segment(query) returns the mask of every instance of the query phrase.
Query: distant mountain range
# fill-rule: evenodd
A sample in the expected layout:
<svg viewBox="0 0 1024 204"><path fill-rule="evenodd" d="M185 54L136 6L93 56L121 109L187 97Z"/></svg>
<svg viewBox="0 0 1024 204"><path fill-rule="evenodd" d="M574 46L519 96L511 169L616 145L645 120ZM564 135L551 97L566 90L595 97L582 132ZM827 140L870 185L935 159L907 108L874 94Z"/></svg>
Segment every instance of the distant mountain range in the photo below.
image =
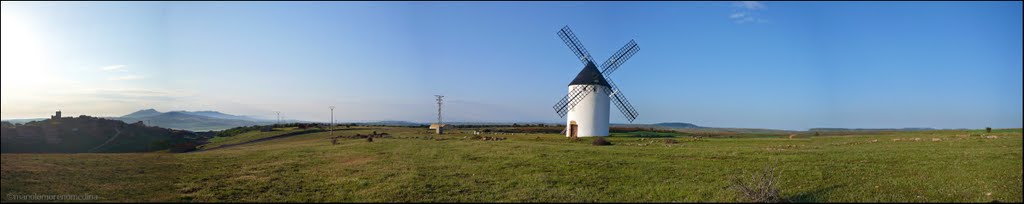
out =
<svg viewBox="0 0 1024 204"><path fill-rule="evenodd" d="M182 111L160 112L153 109L140 110L120 117L114 117L109 119L120 120L129 123L143 122L144 124L174 129L196 131L212 131L228 129L236 127L273 124L274 121L265 120L244 116L239 116L227 114L215 111L198 111L194 112L186 111Z"/></svg>
<svg viewBox="0 0 1024 204"><path fill-rule="evenodd" d="M49 118L33 118L29 119L18 119L4 120L4 122L7 122L13 124L24 124L30 122L38 121L42 121L47 119Z"/></svg>
<svg viewBox="0 0 1024 204"><path fill-rule="evenodd" d="M109 117L108 119L120 120L129 123L142 122L147 125L163 127L173 129L195 131L214 131L246 126L274 124L275 121L228 114L215 111L181 111L161 112L154 109L144 109L119 117ZM805 132L801 131L770 129L705 127L683 122L666 122L653 124L610 124L614 127L632 127L647 128L668 129L685 132L726 132L749 133L780 133ZM935 130L931 128L874 129L828 128L811 128L806 132L846 131L906 131ZM421 126L431 124L426 123L392 120L371 122L339 122L339 124L346 124L353 123L363 125L408 126ZM455 125L509 125L514 124L509 122L453 122L444 123ZM15 124L21 124L33 121L46 120L43 118L37 119L18 119L6 121ZM558 125L563 123L539 122L517 122L521 125L530 124ZM299 121L285 121L290 122L301 122Z"/></svg>
<svg viewBox="0 0 1024 204"><path fill-rule="evenodd" d="M700 126L699 126L689 123L673 122L669 122L671 123L661 123L653 124L653 126L663 127L670 128L704 128Z"/></svg>
<svg viewBox="0 0 1024 204"><path fill-rule="evenodd" d="M743 128L732 128L710 127L704 127L689 123L677 122L665 122L667 123L645 124L613 124L614 127L634 127L645 128L666 129L683 132L689 132L693 133L700 132L723 132L746 133L782 133L801 132L799 131L771 129Z"/></svg>
<svg viewBox="0 0 1024 204"><path fill-rule="evenodd" d="M774 133L778 134L785 133L808 132L821 131L821 132L830 131L907 131L936 130L932 128L913 128L891 129L860 129L838 128L813 128L806 131L773 129L753 128L737 128L707 127L701 126L690 123L678 122L663 122L665 123L645 124L610 124L614 127L626 127L649 128L673 130L683 132L723 132L746 133ZM445 122L446 124L457 125L509 125L513 124L528 125L542 124L549 125L559 125L563 123L537 122L520 122L516 123L504 122L460 122L455 121L451 122ZM419 126L428 125L431 123L424 123L404 121L388 120L387 121L367 122L354 122L355 124L364 125L404 126ZM343 124L354 123L352 122L344 122Z"/></svg>
<svg viewBox="0 0 1024 204"><path fill-rule="evenodd" d="M876 129L860 128L812 128L807 131L815 132L819 132L840 131L844 132L857 131L918 131L937 130L933 128L880 128Z"/></svg>

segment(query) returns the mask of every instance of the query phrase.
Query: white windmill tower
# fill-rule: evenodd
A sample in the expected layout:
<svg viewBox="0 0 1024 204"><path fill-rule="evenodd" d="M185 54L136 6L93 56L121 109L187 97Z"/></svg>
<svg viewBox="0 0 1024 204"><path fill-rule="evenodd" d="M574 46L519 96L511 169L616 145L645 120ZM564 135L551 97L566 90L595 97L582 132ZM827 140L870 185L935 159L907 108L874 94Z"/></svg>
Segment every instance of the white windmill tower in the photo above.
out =
<svg viewBox="0 0 1024 204"><path fill-rule="evenodd" d="M617 69L627 60L639 50L637 44L632 40L602 64L599 69L592 60L592 58L567 25L557 33L570 49L581 61L584 67L577 76L569 85L569 93L557 103L553 107L560 117L566 117L566 137L572 137L609 136L609 121L610 103L614 104L630 122L634 121L638 114L622 93L608 76Z"/></svg>

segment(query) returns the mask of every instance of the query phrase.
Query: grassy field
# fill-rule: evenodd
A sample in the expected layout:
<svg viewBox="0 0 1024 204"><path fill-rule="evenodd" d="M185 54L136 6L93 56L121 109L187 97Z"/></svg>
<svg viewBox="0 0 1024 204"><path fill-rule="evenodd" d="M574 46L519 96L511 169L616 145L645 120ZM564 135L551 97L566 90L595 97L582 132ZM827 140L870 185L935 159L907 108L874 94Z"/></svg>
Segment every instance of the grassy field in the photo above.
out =
<svg viewBox="0 0 1024 204"><path fill-rule="evenodd" d="M245 134L214 140L204 148L235 144L241 145L183 154L156 153L136 154L2 154L2 192L4 201L14 201L10 195L95 195L102 201L233 201L440 202L448 201L465 202L613 202L617 201L690 202L720 202L745 201L728 187L730 179L773 166L779 170L779 185L783 197L796 202L1022 202L1022 130L972 131L936 131L800 138L768 137L746 138L694 138L646 132L617 134L609 139L614 146L592 146L588 141L570 142L560 135L543 134L489 135L510 138L503 141L471 140L469 134L429 135L426 130L406 128L362 128L335 131L336 135L368 134L374 131L390 133L394 138L376 138L372 143L362 139L344 139L332 146L328 132L309 133L246 144L241 143L285 134L292 130ZM678 144L665 144L666 139L678 140ZM999 136L995 139L982 138L983 134Z"/></svg>
<svg viewBox="0 0 1024 204"><path fill-rule="evenodd" d="M258 131L254 131L228 137L215 137L210 139L207 144L201 145L198 149L206 150L248 143L270 138L316 132L320 130L301 130L294 128L280 128L273 131L264 132Z"/></svg>

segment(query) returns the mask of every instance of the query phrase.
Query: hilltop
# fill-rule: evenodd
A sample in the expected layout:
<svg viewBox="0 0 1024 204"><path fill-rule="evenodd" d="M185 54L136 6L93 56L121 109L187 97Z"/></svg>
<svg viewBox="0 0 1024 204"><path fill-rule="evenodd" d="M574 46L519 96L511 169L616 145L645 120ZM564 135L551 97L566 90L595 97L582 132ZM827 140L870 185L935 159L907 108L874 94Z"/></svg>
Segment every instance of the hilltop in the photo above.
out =
<svg viewBox="0 0 1024 204"><path fill-rule="evenodd" d="M143 122L149 125L157 126L174 129L197 131L222 130L237 127L272 124L272 121L263 120L250 117L227 114L215 111L199 111L195 112L183 111L160 112L153 109L140 110L120 117L110 118L130 123Z"/></svg>
<svg viewBox="0 0 1024 204"><path fill-rule="evenodd" d="M188 150L204 139L192 132L150 126L140 123L129 124L122 121L87 116L71 117L30 122L16 125L7 123L3 123L1 140L3 153L75 153L98 152L114 153L129 152L147 152L163 150L182 151Z"/></svg>

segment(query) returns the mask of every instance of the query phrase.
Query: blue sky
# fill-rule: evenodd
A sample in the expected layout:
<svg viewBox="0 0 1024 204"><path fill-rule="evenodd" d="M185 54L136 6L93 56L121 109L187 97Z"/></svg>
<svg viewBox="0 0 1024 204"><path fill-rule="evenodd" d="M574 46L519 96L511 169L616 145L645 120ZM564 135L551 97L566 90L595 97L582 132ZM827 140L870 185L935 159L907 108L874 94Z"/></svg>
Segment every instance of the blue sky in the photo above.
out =
<svg viewBox="0 0 1024 204"><path fill-rule="evenodd" d="M795 129L826 127L896 128L905 127L961 128L1022 127L1022 2L124 2L3 2L3 118L37 118L60 108L70 115L115 116L150 107L160 110L216 110L233 114L271 117L278 110L288 119L328 121L328 106L337 106L335 118L340 121L402 120L427 122L435 119L434 94L447 95L446 121L559 122L551 106L567 92L566 86L582 66L555 34L562 26L569 25L594 57L602 61L633 38L641 50L611 76L641 114L635 123L689 122L704 126ZM627 122L613 109L612 123Z"/></svg>

